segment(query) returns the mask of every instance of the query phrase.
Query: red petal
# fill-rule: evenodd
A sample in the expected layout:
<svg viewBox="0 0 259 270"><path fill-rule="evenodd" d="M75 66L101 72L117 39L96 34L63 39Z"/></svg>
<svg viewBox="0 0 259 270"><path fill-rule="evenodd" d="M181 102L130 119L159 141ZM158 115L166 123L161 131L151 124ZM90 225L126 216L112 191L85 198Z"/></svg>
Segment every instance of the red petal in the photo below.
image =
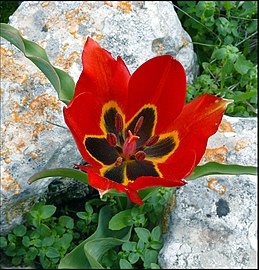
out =
<svg viewBox="0 0 259 270"><path fill-rule="evenodd" d="M175 162L184 156L192 155L191 151L195 151L196 157L195 166L198 164L204 153L207 145L208 138L216 132L221 121L227 105L232 101L226 100L209 94L205 94L188 103L184 107L180 115L175 121L171 127L171 130L177 130L179 133L179 138L180 142L178 147L174 153L165 163Z"/></svg>
<svg viewBox="0 0 259 270"><path fill-rule="evenodd" d="M136 190L115 182L99 175L99 174L94 173L92 170L88 170L88 181L91 186L99 190L99 192L103 193L105 191L109 192L108 191L115 188L116 189L120 192L125 192L131 201L140 205L144 204L143 203L143 202L138 194Z"/></svg>
<svg viewBox="0 0 259 270"><path fill-rule="evenodd" d="M153 104L157 106L158 116L155 133L161 133L180 113L184 104L186 92L186 77L185 72L181 64L171 56L167 55L159 56L149 60L139 67L133 74L129 83L129 93L126 113L127 121L131 119L136 112L145 104Z"/></svg>
<svg viewBox="0 0 259 270"><path fill-rule="evenodd" d="M100 100L103 104L111 100L117 101L117 102L122 109L124 109L127 100L128 84L130 74L123 60L119 56L117 60L115 60L108 51L100 47L99 44L89 37L88 38L85 44L82 56L83 67L83 71L77 83L75 93L75 97L81 93L86 92L90 92L95 94L96 98Z"/></svg>
<svg viewBox="0 0 259 270"><path fill-rule="evenodd" d="M158 170L162 173L163 177L174 180L181 179L185 178L191 174L196 165L196 154L194 150L190 150L188 154L184 153L183 152L181 158L175 159L171 160L171 163L165 162L166 163L157 164Z"/></svg>
<svg viewBox="0 0 259 270"><path fill-rule="evenodd" d="M84 143L84 139L86 135L104 135L100 127L100 120L102 109L102 104L99 104L95 97L90 93L82 93L75 97L70 103L68 107L63 109L65 121L71 132L76 142L80 152L84 159L89 163L96 166L100 166L100 164L93 159L87 152Z"/></svg>
<svg viewBox="0 0 259 270"><path fill-rule="evenodd" d="M133 182L134 183L129 182L128 187L135 190L139 190L147 188L156 187L176 187L185 185L187 183L185 180L179 179L175 180L164 178L152 176L142 176L138 178Z"/></svg>

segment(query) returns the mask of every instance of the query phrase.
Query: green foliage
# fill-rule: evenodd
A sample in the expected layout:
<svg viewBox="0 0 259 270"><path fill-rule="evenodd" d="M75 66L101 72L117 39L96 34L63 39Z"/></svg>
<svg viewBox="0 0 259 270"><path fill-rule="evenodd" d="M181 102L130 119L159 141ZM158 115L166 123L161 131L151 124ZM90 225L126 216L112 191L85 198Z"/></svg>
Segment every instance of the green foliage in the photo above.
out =
<svg viewBox="0 0 259 270"><path fill-rule="evenodd" d="M6 261L10 258L9 262L13 265L25 265L35 267L39 265L45 269L50 269L57 268L57 265L62 257L64 257L66 253L73 249L78 243L78 239L84 237L79 228L72 217L64 215L59 216L55 216L56 208L54 205L47 205L43 202L34 205L30 212L27 213L26 218L26 223L15 226L11 232L4 236L0 236L0 248L2 253L6 256ZM92 223L92 230L88 229L91 234L96 228L96 220L94 225Z"/></svg>
<svg viewBox="0 0 259 270"><path fill-rule="evenodd" d="M18 7L19 5L19 1L0 1L0 23L8 23L9 19L9 15L10 17L15 11Z"/></svg>
<svg viewBox="0 0 259 270"><path fill-rule="evenodd" d="M226 114L234 116L257 116L257 110L257 27L257 1L177 1L176 9L181 22L186 30L192 38L200 67L200 73L192 85L188 85L187 92L187 102L205 93L213 94L225 98L234 100L234 103L230 104L227 109Z"/></svg>

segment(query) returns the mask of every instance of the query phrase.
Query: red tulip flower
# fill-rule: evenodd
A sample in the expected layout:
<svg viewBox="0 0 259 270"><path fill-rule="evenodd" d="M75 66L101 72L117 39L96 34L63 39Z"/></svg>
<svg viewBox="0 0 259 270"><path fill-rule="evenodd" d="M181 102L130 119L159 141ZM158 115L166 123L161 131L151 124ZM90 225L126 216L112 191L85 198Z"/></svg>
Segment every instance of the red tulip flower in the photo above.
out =
<svg viewBox="0 0 259 270"><path fill-rule="evenodd" d="M118 57L116 61L109 52L99 46L97 42L88 37L82 55L83 70L77 83L74 96L64 111L65 121L72 133L82 156L89 166L77 166L88 174L89 184L98 190L101 195L114 188L121 192L126 192L130 200L141 205L143 203L137 191L143 189L158 186L172 187L181 186L187 183L184 179L191 173L202 157L205 151L208 138L216 132L229 101L209 94L205 94L189 103L184 104L186 93L186 75L184 69L180 63L170 55L159 56L149 60L143 64L131 75L122 59Z"/></svg>

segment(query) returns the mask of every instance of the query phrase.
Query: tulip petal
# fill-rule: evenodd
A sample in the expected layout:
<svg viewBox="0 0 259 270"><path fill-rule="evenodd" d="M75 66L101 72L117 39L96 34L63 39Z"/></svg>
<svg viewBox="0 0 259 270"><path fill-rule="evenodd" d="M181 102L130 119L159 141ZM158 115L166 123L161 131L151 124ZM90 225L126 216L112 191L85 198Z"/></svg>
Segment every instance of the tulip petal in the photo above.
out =
<svg viewBox="0 0 259 270"><path fill-rule="evenodd" d="M179 138L179 145L175 152L166 162L169 163L177 161L184 154L186 156L190 155L190 152L195 151L196 157L195 166L199 163L205 151L207 144L208 138L216 132L221 121L227 106L231 101L208 94L205 94L186 104L185 105L180 115L175 121L171 127L172 130L177 130Z"/></svg>
<svg viewBox="0 0 259 270"><path fill-rule="evenodd" d="M142 176L138 178L132 183L130 182L128 185L128 187L135 190L139 190L154 187L177 187L185 185L187 182L185 180L181 179L174 180L161 177L151 176Z"/></svg>
<svg viewBox="0 0 259 270"><path fill-rule="evenodd" d="M138 194L136 190L110 180L97 174L90 170L88 172L88 181L90 185L98 190L101 195L106 193L110 190L112 189L116 189L120 192L125 192L131 201L140 205L143 205L143 202Z"/></svg>
<svg viewBox="0 0 259 270"><path fill-rule="evenodd" d="M171 56L167 55L152 58L139 67L132 75L129 82L129 93L126 113L127 121L132 118L135 114L145 104L151 104L157 107L157 123L155 133L159 134L163 132L167 127L180 113L183 107L186 93L186 75L184 69L180 63Z"/></svg>
<svg viewBox="0 0 259 270"><path fill-rule="evenodd" d="M120 57L116 60L112 57L111 53L106 50L101 48L99 44L89 37L88 37L83 50L82 56L83 70L78 81L76 85L75 94L74 98L81 93L90 92L96 95L96 99L100 100L103 104L111 100L117 101L124 110L126 104L128 92L128 85L130 74L124 62Z"/></svg>
<svg viewBox="0 0 259 270"><path fill-rule="evenodd" d="M91 157L87 151L84 143L86 135L90 135L92 134L99 135L103 135L103 131L100 127L100 119L102 111L102 106L91 93L82 93L72 100L68 106L63 108L64 117L65 121L71 132L75 140L79 150L85 161L91 164L97 166L101 166L95 159Z"/></svg>

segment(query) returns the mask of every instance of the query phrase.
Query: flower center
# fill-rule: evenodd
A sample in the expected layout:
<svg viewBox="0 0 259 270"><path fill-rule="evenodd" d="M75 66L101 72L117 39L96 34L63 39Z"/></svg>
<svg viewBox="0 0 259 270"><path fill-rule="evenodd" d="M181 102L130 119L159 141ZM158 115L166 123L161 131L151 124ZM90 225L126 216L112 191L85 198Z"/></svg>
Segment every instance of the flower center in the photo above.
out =
<svg viewBox="0 0 259 270"><path fill-rule="evenodd" d="M111 132L107 134L106 139L109 144L117 149L120 155L116 160L114 165L117 167L123 164L124 161L135 160L143 160L146 158L146 154L143 150L147 147L152 146L157 143L158 139L159 139L159 135L155 135L150 137L142 147L138 149L136 141L141 137L136 135L140 130L142 126L144 120L144 116L140 116L137 121L135 125L132 134L131 130L124 130L123 119L121 115L118 112L115 116L115 128L118 135L116 137L116 134Z"/></svg>

